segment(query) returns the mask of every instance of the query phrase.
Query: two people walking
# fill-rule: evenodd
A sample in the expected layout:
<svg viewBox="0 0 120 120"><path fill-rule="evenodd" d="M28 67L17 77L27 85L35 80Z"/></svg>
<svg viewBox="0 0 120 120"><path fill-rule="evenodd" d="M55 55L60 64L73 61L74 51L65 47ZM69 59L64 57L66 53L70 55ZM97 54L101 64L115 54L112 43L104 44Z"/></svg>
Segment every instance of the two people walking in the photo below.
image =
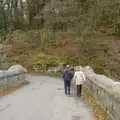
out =
<svg viewBox="0 0 120 120"><path fill-rule="evenodd" d="M63 73L64 84L65 92L66 96L67 94L70 95L71 82L73 81L74 84L75 82L76 88L77 96L81 96L82 92L82 84L84 84L85 80L86 80L83 72L82 71L81 67L79 66L76 67L75 72L73 68L71 69L69 65L67 65L65 71Z"/></svg>

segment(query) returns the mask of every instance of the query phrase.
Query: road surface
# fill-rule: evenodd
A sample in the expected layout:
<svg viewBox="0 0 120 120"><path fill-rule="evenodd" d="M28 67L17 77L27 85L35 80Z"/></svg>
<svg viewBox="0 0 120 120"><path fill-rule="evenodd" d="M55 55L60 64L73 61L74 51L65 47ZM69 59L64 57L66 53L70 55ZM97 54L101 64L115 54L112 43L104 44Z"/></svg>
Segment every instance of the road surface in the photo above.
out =
<svg viewBox="0 0 120 120"><path fill-rule="evenodd" d="M28 85L5 97L1 98L0 99L0 120L94 120L92 110L79 98L77 98L74 96L73 95L69 96L64 95L63 83L62 80L59 80L54 78L48 77L32 76L28 76L28 79L31 80L31 84Z"/></svg>

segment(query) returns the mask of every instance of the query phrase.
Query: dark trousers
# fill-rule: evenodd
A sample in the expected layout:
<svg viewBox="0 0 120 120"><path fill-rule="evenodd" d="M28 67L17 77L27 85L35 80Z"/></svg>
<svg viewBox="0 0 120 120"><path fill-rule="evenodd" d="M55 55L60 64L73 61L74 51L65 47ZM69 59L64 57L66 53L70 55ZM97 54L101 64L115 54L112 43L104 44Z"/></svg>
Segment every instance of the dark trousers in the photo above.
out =
<svg viewBox="0 0 120 120"><path fill-rule="evenodd" d="M82 85L77 85L77 96L81 96L82 90Z"/></svg>
<svg viewBox="0 0 120 120"><path fill-rule="evenodd" d="M70 94L71 81L68 81L64 80L64 84L65 94Z"/></svg>

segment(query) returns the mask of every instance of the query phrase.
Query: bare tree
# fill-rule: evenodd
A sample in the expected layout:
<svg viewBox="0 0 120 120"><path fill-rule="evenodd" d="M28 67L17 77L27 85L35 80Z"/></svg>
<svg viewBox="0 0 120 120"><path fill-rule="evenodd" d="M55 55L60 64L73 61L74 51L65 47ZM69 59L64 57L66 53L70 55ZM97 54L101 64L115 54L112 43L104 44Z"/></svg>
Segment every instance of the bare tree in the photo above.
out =
<svg viewBox="0 0 120 120"><path fill-rule="evenodd" d="M23 6L22 2L23 4L22 0L0 0L0 41L3 46L1 51L3 55L4 56L0 56L2 57L6 56L4 54L4 49L6 37L8 34L9 33L11 33L11 28L12 28L14 24L14 20L15 21L19 22L17 21L22 19L19 18L23 18L23 10L22 12L23 8ZM2 58L1 59L2 61Z"/></svg>

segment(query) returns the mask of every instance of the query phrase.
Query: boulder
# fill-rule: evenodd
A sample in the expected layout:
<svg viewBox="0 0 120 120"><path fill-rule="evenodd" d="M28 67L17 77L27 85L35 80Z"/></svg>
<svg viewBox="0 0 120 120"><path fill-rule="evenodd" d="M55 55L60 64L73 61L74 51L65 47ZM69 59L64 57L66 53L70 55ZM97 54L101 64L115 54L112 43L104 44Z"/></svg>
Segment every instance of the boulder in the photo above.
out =
<svg viewBox="0 0 120 120"><path fill-rule="evenodd" d="M27 69L20 65L15 65L11 66L8 70L9 71L13 71L14 73L14 71L18 72L22 72L26 73L27 71Z"/></svg>

